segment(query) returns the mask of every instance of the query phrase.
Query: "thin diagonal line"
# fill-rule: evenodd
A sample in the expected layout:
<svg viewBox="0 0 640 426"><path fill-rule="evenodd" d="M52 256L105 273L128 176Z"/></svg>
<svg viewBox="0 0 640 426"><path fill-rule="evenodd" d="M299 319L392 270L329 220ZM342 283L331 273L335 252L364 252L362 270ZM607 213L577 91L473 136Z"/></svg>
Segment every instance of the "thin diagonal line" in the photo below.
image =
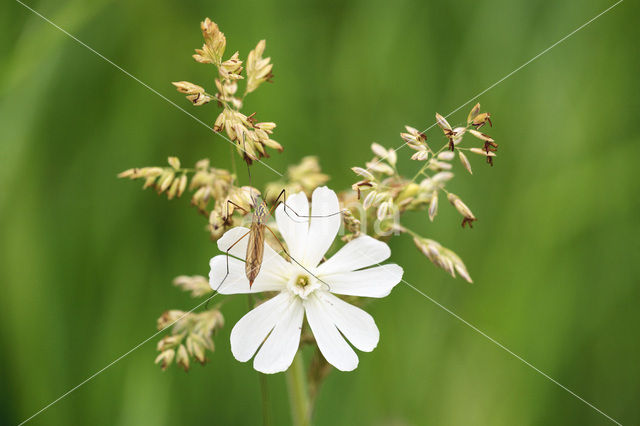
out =
<svg viewBox="0 0 640 426"><path fill-rule="evenodd" d="M158 331L135 346L84 380L48 404L28 418L21 422L18 426L21 426L28 422L82 386L118 362L123 359L158 335L166 330L183 318L190 314L198 308L217 296L220 293L216 293L209 297L199 304L162 329Z"/></svg>
<svg viewBox="0 0 640 426"><path fill-rule="evenodd" d="M208 129L212 130L209 125L174 102L129 72L106 57L70 33L53 22L49 19L20 0L15 0L20 4L56 28L93 53L119 70L123 73L137 82L176 108L192 118L199 123ZM247 152L244 149L239 147L232 141L221 133L214 132L227 141L238 148L245 153ZM282 177L283 175L258 158L257 161L275 173Z"/></svg>
<svg viewBox="0 0 640 426"><path fill-rule="evenodd" d="M482 95L489 91L509 78L516 73L548 52L605 14L624 1L625 0L620 0L615 3L589 20L542 51L500 79L485 89L473 96L468 100L443 117L447 118L472 102ZM388 154L383 157L366 168L368 170L387 158L391 154ZM424 133L428 131L438 124L435 122L420 133ZM406 142L393 150L394 153L408 144L408 142Z"/></svg>
<svg viewBox="0 0 640 426"><path fill-rule="evenodd" d="M623 426L620 423L586 400L529 362L486 333L446 307L407 281L401 278L401 281L452 316L484 337L541 375L590 407L611 421L621 426ZM371 265L384 266L384 265L376 261L366 252L361 251L357 254L374 261ZM388 276L392 274L387 272Z"/></svg>
<svg viewBox="0 0 640 426"><path fill-rule="evenodd" d="M539 369L529 362L478 328L432 298L402 278L402 282L404 283L452 316L484 337L520 361L540 374L544 377L587 405L614 423L622 426L620 423L586 400L544 372Z"/></svg>
<svg viewBox="0 0 640 426"><path fill-rule="evenodd" d="M130 354L161 333L166 330L185 317L221 293L217 292L206 299L181 316L170 324L165 327L144 340L110 363L90 376L86 379L63 394L22 422L17 426L21 426L28 422L82 386ZM277 254L273 254L266 260L271 260L277 256ZM253 269L260 267L260 265L256 265ZM232 284L239 282L237 280L229 284Z"/></svg>

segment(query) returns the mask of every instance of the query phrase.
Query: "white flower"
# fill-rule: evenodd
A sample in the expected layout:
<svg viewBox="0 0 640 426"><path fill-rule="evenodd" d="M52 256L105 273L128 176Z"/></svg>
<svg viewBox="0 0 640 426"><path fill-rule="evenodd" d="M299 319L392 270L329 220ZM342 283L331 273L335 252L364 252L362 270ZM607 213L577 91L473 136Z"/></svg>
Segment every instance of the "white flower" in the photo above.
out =
<svg viewBox="0 0 640 426"><path fill-rule="evenodd" d="M336 193L324 186L313 191L311 219L303 219L294 214L309 216L309 203L304 193L300 192L287 198L287 213L281 204L276 211L276 222L292 257L303 266L287 261L266 243L261 271L251 287L245 275L245 263L229 256L229 276L222 282L226 274L227 255L218 255L211 259L210 286L215 289L222 283L218 291L223 294L251 293L269 291L280 292L276 296L259 305L238 321L231 332L231 350L237 361L246 362L258 351L254 361L254 368L264 373L274 373L286 370L291 364L298 348L305 314L318 346L326 360L339 370L350 371L358 366L358 357L345 338L358 350L369 352L376 348L379 338L379 331L372 317L363 310L344 301L333 294L379 298L387 296L393 287L401 281L403 270L398 265L388 264L362 269L386 260L390 255L390 248L384 243L364 235L349 242L327 261L320 263L333 242L340 228L341 216L319 217L340 211ZM219 250L225 251L247 232L247 228L237 227L228 231L218 241ZM245 259L248 237L231 248L230 255Z"/></svg>

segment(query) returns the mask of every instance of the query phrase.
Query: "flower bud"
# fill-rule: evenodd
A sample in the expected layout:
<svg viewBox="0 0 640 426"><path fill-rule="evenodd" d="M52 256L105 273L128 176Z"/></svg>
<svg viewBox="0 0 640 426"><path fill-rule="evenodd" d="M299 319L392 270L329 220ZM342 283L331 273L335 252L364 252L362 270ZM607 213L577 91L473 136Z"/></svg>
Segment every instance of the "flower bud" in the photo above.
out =
<svg viewBox="0 0 640 426"><path fill-rule="evenodd" d="M450 125L446 119L441 115L438 113L435 114L437 125L444 131L451 131L452 129Z"/></svg>
<svg viewBox="0 0 640 426"><path fill-rule="evenodd" d="M437 213L438 205L438 193L439 192L435 191L432 193L431 200L429 206L428 213L430 221L433 222L434 219Z"/></svg>
<svg viewBox="0 0 640 426"><path fill-rule="evenodd" d="M480 105L478 102L471 110L469 113L467 120L467 124L471 124L478 115L480 111Z"/></svg>
<svg viewBox="0 0 640 426"><path fill-rule="evenodd" d="M365 198L363 202L363 208L366 210L373 204L379 194L375 191L371 191Z"/></svg>
<svg viewBox="0 0 640 426"><path fill-rule="evenodd" d="M447 198L450 202L464 218L462 224L463 228L467 222L471 228L471 223L476 220L476 218L468 207L456 194L450 193Z"/></svg>
<svg viewBox="0 0 640 426"><path fill-rule="evenodd" d="M172 167L176 170L180 169L180 164L181 166L180 160L176 157L168 157L168 162L171 167Z"/></svg>
<svg viewBox="0 0 640 426"><path fill-rule="evenodd" d="M188 371L189 367L189 356L187 350L185 346L181 344L178 349L177 351L176 358L176 363L182 367L185 371Z"/></svg>
<svg viewBox="0 0 640 426"><path fill-rule="evenodd" d="M177 89L181 93L189 95L201 94L205 94L205 89L200 86L194 84L186 81L182 81L178 82L171 82Z"/></svg>
<svg viewBox="0 0 640 426"><path fill-rule="evenodd" d="M444 151L440 153L437 158L440 160L446 161L450 161L451 160L455 157L455 153L450 151Z"/></svg>
<svg viewBox="0 0 640 426"><path fill-rule="evenodd" d="M180 179L174 179L168 191L167 192L167 196L169 200L173 199L176 195L178 190L179 184Z"/></svg>
<svg viewBox="0 0 640 426"><path fill-rule="evenodd" d="M363 177L368 180L375 180L375 179L372 173L365 169L360 167L352 167L352 171L358 175L362 176Z"/></svg>
<svg viewBox="0 0 640 426"><path fill-rule="evenodd" d="M179 182L177 194L178 197L181 197L185 190L186 189L188 180L186 174L184 174L180 177Z"/></svg>
<svg viewBox="0 0 640 426"><path fill-rule="evenodd" d="M471 174L472 174L472 170L471 165L465 154L461 151L459 151L458 154L461 162L467 171Z"/></svg>
<svg viewBox="0 0 640 426"><path fill-rule="evenodd" d="M174 179L175 173L172 171L167 170L159 179L157 188L160 193L166 191L164 190L168 189Z"/></svg>

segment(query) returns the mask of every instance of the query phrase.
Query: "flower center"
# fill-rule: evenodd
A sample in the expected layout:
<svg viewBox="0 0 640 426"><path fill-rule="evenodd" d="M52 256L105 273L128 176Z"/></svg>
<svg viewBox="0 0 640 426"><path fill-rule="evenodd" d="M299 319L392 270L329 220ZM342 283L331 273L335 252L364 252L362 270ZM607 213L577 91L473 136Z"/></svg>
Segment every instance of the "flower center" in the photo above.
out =
<svg viewBox="0 0 640 426"><path fill-rule="evenodd" d="M309 277L306 275L299 275L296 279L296 285L301 287L305 287L309 285Z"/></svg>
<svg viewBox="0 0 640 426"><path fill-rule="evenodd" d="M303 299L305 299L312 293L321 287L321 283L311 274L299 267L299 270L295 270L292 274L287 286L289 291Z"/></svg>

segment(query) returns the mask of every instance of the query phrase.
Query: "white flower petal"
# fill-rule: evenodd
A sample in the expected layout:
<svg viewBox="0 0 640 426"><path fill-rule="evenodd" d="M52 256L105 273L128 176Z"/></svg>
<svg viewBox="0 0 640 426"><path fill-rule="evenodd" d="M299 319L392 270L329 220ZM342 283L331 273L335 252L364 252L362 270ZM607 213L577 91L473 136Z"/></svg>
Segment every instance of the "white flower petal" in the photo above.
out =
<svg viewBox="0 0 640 426"><path fill-rule="evenodd" d="M286 213L284 204L280 204L276 210L276 221L278 228L288 247L290 254L297 259L302 259L306 249L309 224L309 206L307 198L303 192L299 192L288 197L286 201Z"/></svg>
<svg viewBox="0 0 640 426"><path fill-rule="evenodd" d="M226 252L233 245L229 253L233 256L245 260L246 256L247 247L249 239L249 228L239 226L228 230L217 242L219 250ZM289 269L289 263L286 261L265 241L263 260L261 271L268 270L277 275L284 275Z"/></svg>
<svg viewBox="0 0 640 426"><path fill-rule="evenodd" d="M386 264L384 265L362 270L335 274L327 276L321 275L320 278L330 286L330 292L338 294L365 297L374 297L379 298L387 296L393 287L399 283L402 279L403 271L401 267L395 264Z"/></svg>
<svg viewBox="0 0 640 426"><path fill-rule="evenodd" d="M304 263L309 266L314 267L318 265L324 255L332 244L339 230L342 218L341 214L335 214L340 212L339 202L336 193L325 186L316 188L312 195L312 207L306 252L304 259Z"/></svg>
<svg viewBox="0 0 640 426"><path fill-rule="evenodd" d="M329 293L325 293L319 297L325 302L325 307L327 312L336 326L345 337L350 341L352 345L358 349L366 352L370 352L377 346L380 335L379 331L372 316L363 310L346 302L339 298Z"/></svg>
<svg viewBox="0 0 640 426"><path fill-rule="evenodd" d="M212 289L217 290L222 294L233 294L256 293L267 291L281 291L285 286L288 279L284 276L276 273L268 267L269 263L277 261L274 259L267 259L266 255L263 263L263 267L250 288L245 272L245 263L238 259L225 255L219 255L212 258L210 262L210 266L209 283ZM227 273L227 257L228 259L228 276ZM275 256L279 257L276 253Z"/></svg>
<svg viewBox="0 0 640 426"><path fill-rule="evenodd" d="M308 322L313 333L319 349L328 362L341 371L352 371L358 366L358 358L353 350L338 331L326 309L325 303L314 294L303 301Z"/></svg>
<svg viewBox="0 0 640 426"><path fill-rule="evenodd" d="M293 295L289 295L288 307L279 320L267 339L258 352L254 360L254 367L256 370L266 374L271 374L287 370L291 364L298 349L300 338L304 313L304 309L301 300Z"/></svg>
<svg viewBox="0 0 640 426"><path fill-rule="evenodd" d="M281 318L283 312L285 312L290 303L290 295L285 293L281 293L265 302L249 312L238 321L232 330L230 338L232 352L235 358L241 362L246 362L252 357L269 333L276 325Z"/></svg>
<svg viewBox="0 0 640 426"><path fill-rule="evenodd" d="M229 252L232 256L245 260L246 258L246 254L249 237L248 232L249 232L249 228L239 226L231 229L224 233L224 235L218 239L217 244L220 251L227 252L230 246L234 245Z"/></svg>
<svg viewBox="0 0 640 426"><path fill-rule="evenodd" d="M385 243L366 235L362 235L346 244L329 259L318 267L318 274L326 275L331 274L352 271L377 264L389 258L391 252L389 246Z"/></svg>

